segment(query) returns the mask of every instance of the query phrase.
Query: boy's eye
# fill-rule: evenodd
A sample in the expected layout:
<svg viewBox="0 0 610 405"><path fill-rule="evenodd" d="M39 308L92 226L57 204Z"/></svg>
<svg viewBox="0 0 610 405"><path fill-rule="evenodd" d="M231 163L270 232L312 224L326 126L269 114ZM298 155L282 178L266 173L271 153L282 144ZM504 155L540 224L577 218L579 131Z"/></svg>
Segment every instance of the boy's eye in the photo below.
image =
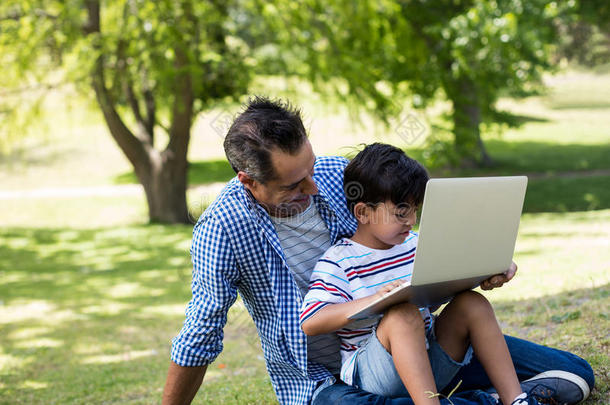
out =
<svg viewBox="0 0 610 405"><path fill-rule="evenodd" d="M399 218L404 219L408 218L411 213L411 210L403 209L400 210L395 212L395 215Z"/></svg>

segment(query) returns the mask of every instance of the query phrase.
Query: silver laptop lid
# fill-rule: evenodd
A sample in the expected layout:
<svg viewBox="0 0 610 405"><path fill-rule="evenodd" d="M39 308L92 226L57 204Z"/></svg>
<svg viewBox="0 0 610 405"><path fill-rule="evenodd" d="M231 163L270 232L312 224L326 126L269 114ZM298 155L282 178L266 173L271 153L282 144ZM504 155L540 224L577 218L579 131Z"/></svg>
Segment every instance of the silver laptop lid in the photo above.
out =
<svg viewBox="0 0 610 405"><path fill-rule="evenodd" d="M524 176L506 177L452 178L428 180L422 209L418 244L414 265L414 272L411 284L418 285L499 273L509 268L513 255L528 178Z"/></svg>

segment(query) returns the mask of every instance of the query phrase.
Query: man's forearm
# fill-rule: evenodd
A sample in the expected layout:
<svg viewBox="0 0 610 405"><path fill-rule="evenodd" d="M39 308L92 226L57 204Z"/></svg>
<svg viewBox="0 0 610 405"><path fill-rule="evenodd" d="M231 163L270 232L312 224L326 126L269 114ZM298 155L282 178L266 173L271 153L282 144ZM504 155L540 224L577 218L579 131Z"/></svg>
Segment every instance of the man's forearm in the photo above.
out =
<svg viewBox="0 0 610 405"><path fill-rule="evenodd" d="M177 405L190 404L195 396L203 380L207 366L192 367L183 367L171 361L169 368L163 395L162 405Z"/></svg>

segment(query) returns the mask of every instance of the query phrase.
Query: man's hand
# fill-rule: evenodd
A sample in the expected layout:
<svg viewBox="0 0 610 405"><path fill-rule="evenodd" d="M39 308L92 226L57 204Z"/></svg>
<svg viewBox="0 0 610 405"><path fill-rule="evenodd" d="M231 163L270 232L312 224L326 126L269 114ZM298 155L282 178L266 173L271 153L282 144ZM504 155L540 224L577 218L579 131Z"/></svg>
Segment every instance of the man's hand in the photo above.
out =
<svg viewBox="0 0 610 405"><path fill-rule="evenodd" d="M482 290L491 290L500 287L505 283L509 281L513 278L516 273L517 269L517 265L513 262L512 262L509 268L503 273L493 276L488 279L483 281L480 285Z"/></svg>

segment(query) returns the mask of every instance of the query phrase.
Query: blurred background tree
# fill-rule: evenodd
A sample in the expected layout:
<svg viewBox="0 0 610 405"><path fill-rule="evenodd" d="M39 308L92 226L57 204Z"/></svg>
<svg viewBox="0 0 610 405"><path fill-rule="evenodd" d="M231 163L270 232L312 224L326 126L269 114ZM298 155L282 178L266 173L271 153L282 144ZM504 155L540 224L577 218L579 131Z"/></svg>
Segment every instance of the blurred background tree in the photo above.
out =
<svg viewBox="0 0 610 405"><path fill-rule="evenodd" d="M558 33L558 20L574 10L574 3L511 0L498 2L486 0L415 0L405 1L393 0L352 2L347 0L326 1L310 0L299 6L281 1L280 7L266 6L271 23L284 24L283 29L276 29L283 41L291 46L293 56L304 61L308 69L304 73L322 89L329 88L328 83L338 78L344 79L345 85L329 86L341 96L351 98L385 120L400 111L399 100L409 99L415 108L422 108L441 98L452 103L448 118L451 123L452 143L441 147L440 152L450 164L462 166L489 166L492 161L481 138L481 126L486 123L513 122L513 117L496 109L496 102L500 96L524 96L536 93L541 87L542 72L553 69L551 60Z"/></svg>
<svg viewBox="0 0 610 405"><path fill-rule="evenodd" d="M85 94L93 92L112 136L131 164L145 191L151 222L179 223L189 221L186 201L187 175L187 154L193 118L218 100L234 99L247 92L252 61L248 56L246 44L235 35L237 27L234 21L240 5L233 1L170 1L116 0L101 2L97 0L56 1L52 0L7 0L0 4L0 62L3 67L1 86L8 95L25 90L39 98L49 89L73 82ZM4 114L8 120L24 108L24 97L4 98Z"/></svg>
<svg viewBox="0 0 610 405"><path fill-rule="evenodd" d="M189 141L192 123L197 114L225 101L237 101L246 94L254 76L293 76L313 82L316 92L336 95L340 101L369 111L386 123L404 111L403 105L424 109L442 100L450 106L438 121L424 151L428 165L487 166L494 164L480 133L498 124L517 124L518 118L497 108L497 101L501 96L524 97L542 90L542 73L556 69L558 59L577 60L588 65L608 60L609 6L604 0L554 2L543 0L408 0L305 0L299 3L285 0L172 1L120 0L6 0L0 3L0 62L4 68L0 80L0 137L7 138L35 120L36 107L46 91L69 83L96 101L112 136L129 161L146 194L151 222L189 222L186 198Z"/></svg>
<svg viewBox="0 0 610 405"><path fill-rule="evenodd" d="M574 12L566 16L559 23L560 38L558 42L557 59L565 58L569 62L589 68L595 68L610 64L610 2L603 0L581 0L575 3Z"/></svg>

